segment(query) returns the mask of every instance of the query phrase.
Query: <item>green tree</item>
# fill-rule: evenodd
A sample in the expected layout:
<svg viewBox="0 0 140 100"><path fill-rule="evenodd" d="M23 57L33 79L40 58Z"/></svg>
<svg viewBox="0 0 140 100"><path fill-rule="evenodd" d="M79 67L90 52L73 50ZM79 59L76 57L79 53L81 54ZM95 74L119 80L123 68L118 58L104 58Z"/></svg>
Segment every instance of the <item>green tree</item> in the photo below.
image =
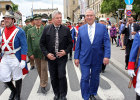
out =
<svg viewBox="0 0 140 100"><path fill-rule="evenodd" d="M103 0L102 4L101 5L101 13L105 13L108 14L112 13L113 16L116 16L116 10L117 12L119 8L125 9L125 4L124 0ZM122 19L122 14L123 16L124 11L119 11L121 19Z"/></svg>
<svg viewBox="0 0 140 100"><path fill-rule="evenodd" d="M140 16L140 0L134 0L133 6L133 10L131 11L134 11L136 14L135 18L137 21L139 14Z"/></svg>
<svg viewBox="0 0 140 100"><path fill-rule="evenodd" d="M14 12L18 11L18 5L17 4L13 4L12 2L12 7Z"/></svg>
<svg viewBox="0 0 140 100"><path fill-rule="evenodd" d="M125 1L126 0L103 0L102 4L101 5L101 13L105 13L108 14L112 13L114 17L116 14L116 10L117 12L119 8L121 8L125 9L126 6ZM137 21L137 19L140 14L140 0L134 0L133 5L132 3L133 7L132 11L135 12L136 15L133 17L136 19ZM124 11L119 11L121 19L120 17L121 20L124 12Z"/></svg>

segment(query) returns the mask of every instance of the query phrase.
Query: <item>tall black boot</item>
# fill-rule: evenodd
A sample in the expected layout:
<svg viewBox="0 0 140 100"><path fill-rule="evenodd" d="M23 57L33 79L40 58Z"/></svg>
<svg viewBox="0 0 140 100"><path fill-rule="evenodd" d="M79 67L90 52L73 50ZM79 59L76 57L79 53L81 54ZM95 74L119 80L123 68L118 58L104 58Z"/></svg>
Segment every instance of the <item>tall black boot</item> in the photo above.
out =
<svg viewBox="0 0 140 100"><path fill-rule="evenodd" d="M9 95L9 100L14 100L15 95L16 93L16 89L12 82L12 81L8 82L5 82L6 85L10 88L11 92L10 97Z"/></svg>
<svg viewBox="0 0 140 100"><path fill-rule="evenodd" d="M16 83L16 93L15 100L20 100L20 96L22 85L22 79L19 80L18 80L14 83Z"/></svg>
<svg viewBox="0 0 140 100"><path fill-rule="evenodd" d="M136 100L140 100L140 97L137 93L136 96Z"/></svg>

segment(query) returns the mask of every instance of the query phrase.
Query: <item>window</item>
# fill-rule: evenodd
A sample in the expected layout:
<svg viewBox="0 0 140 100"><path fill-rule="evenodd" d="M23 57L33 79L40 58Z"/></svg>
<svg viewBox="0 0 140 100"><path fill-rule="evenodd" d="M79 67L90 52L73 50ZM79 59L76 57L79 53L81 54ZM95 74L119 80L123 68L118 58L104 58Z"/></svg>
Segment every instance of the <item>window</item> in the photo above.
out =
<svg viewBox="0 0 140 100"><path fill-rule="evenodd" d="M75 5L75 0L73 0L73 5Z"/></svg>
<svg viewBox="0 0 140 100"><path fill-rule="evenodd" d="M98 11L98 4L97 6L97 13Z"/></svg>
<svg viewBox="0 0 140 100"><path fill-rule="evenodd" d="M99 12L100 10L100 3L99 5Z"/></svg>

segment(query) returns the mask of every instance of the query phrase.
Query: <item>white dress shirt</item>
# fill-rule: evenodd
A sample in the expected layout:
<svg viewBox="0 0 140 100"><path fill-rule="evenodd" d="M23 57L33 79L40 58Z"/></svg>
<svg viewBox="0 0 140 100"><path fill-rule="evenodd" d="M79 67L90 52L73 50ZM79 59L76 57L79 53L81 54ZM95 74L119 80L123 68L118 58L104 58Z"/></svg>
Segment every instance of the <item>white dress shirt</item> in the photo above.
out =
<svg viewBox="0 0 140 100"><path fill-rule="evenodd" d="M91 26L91 30L92 34L91 37L89 37L91 44L93 43L95 32L95 22L91 25L88 24L88 36L90 36L89 33L90 35L89 31L90 33L90 28Z"/></svg>
<svg viewBox="0 0 140 100"><path fill-rule="evenodd" d="M132 35L131 32L134 32L134 24L132 22L131 27L129 23L129 27L126 25L125 28L129 28L129 34L130 34L129 37L130 41L132 38L133 40L135 35Z"/></svg>

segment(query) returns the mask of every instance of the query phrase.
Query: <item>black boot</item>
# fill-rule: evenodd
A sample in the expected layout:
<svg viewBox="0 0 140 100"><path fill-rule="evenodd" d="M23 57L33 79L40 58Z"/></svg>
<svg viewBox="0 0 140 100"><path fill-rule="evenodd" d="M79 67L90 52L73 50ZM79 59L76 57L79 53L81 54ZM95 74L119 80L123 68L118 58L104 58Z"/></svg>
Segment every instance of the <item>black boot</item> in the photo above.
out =
<svg viewBox="0 0 140 100"><path fill-rule="evenodd" d="M14 100L14 98L16 94L16 89L12 82L12 81L8 82L5 82L6 85L10 88L11 92L10 97L9 95L9 100Z"/></svg>
<svg viewBox="0 0 140 100"><path fill-rule="evenodd" d="M140 100L140 97L137 93L136 96L136 100Z"/></svg>
<svg viewBox="0 0 140 100"><path fill-rule="evenodd" d="M22 85L22 79L19 80L18 80L14 83L16 83L16 93L15 100L20 100L20 96Z"/></svg>

